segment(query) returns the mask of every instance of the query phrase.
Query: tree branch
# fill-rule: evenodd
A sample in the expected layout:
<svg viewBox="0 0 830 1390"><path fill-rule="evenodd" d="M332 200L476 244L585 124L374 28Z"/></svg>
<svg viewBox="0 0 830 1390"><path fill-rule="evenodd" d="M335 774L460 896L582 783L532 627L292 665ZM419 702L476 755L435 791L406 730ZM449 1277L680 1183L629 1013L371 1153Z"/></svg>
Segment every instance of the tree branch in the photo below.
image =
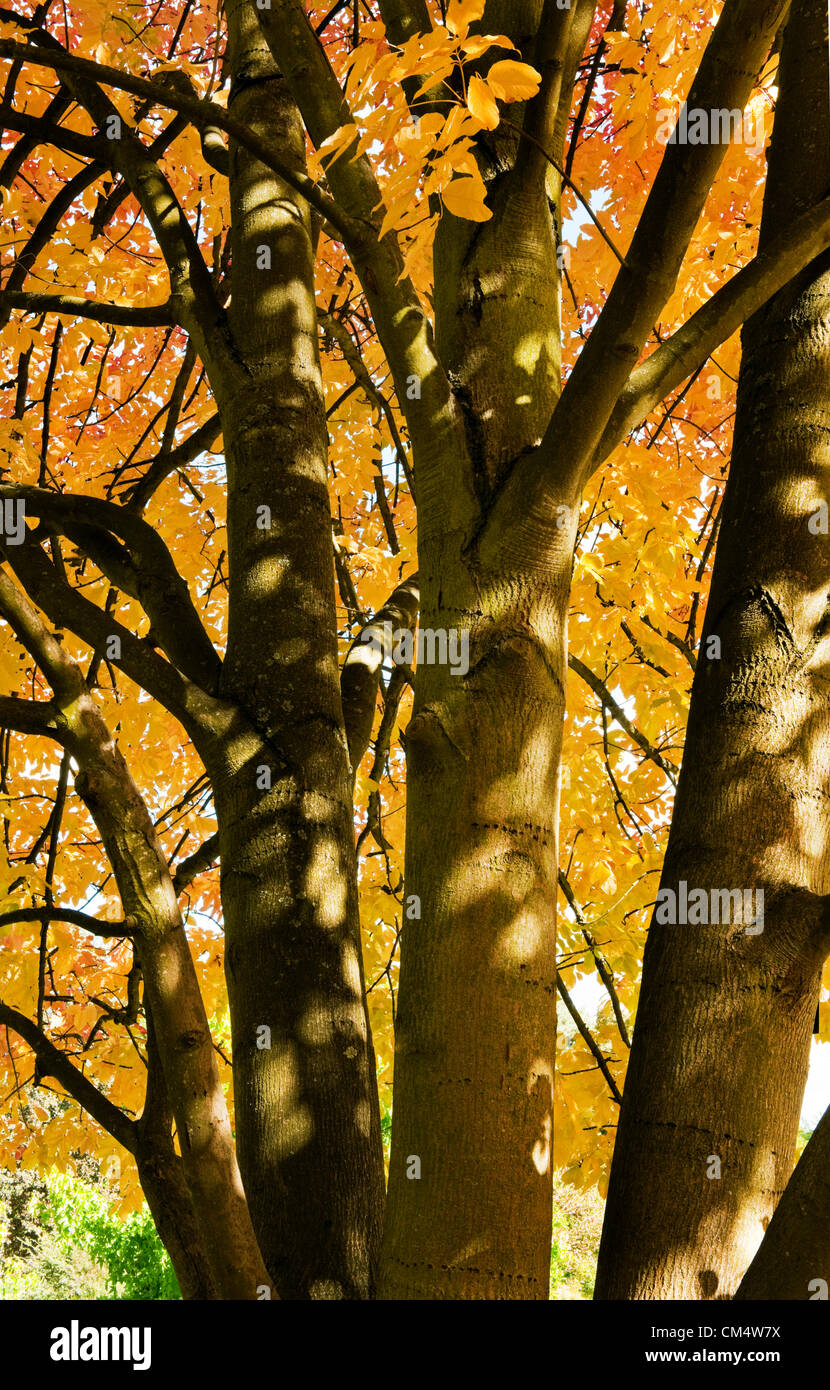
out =
<svg viewBox="0 0 830 1390"><path fill-rule="evenodd" d="M668 144L626 256L626 267L620 270L595 327L568 380L542 445L542 455L561 472L562 457L580 476L601 435L603 427L662 310L674 291L685 254L713 183L727 151L729 140L696 145ZM687 100L689 109L744 109L789 0L727 0L702 57Z"/></svg>
<svg viewBox="0 0 830 1390"><path fill-rule="evenodd" d="M48 737L59 743L65 743L67 733L61 724L61 713L59 705L50 701L32 701L14 696L1 696L0 701L0 728L13 729L21 733Z"/></svg>
<svg viewBox="0 0 830 1390"><path fill-rule="evenodd" d="M400 583L368 624L363 626L347 652L341 673L341 691L351 766L355 774L370 741L382 663L392 655L392 649L383 626L388 623L393 633L399 629L413 629L416 623L420 596L417 572Z"/></svg>
<svg viewBox="0 0 830 1390"><path fill-rule="evenodd" d="M78 910L53 905L48 907L40 907L15 909L0 913L0 927L19 922L34 922L47 923L53 920L62 921L79 927L103 939L117 938L124 939L129 937L133 934L136 924L132 918L126 918L120 923L105 923L90 915Z"/></svg>
<svg viewBox="0 0 830 1390"><path fill-rule="evenodd" d="M555 159L545 153L545 146L553 138L557 115L563 95L563 84L566 75L571 33L576 11L575 4L563 9L552 0L544 0L536 41L535 63L541 74L542 79L538 92L526 105L523 126L519 127L513 122L507 123L525 137L519 147L511 178L518 188L543 193L547 161L557 167ZM560 176L564 178L564 170L559 169Z"/></svg>
<svg viewBox="0 0 830 1390"><path fill-rule="evenodd" d="M106 500L27 486L0 486L0 498L23 499L27 510L41 516L49 527L68 537L89 555L110 581L139 602L149 617L154 637L178 670L208 693L216 693L221 673L221 661L200 620L187 588L161 536L137 514ZM126 548L112 539L113 534L126 543Z"/></svg>
<svg viewBox="0 0 830 1390"><path fill-rule="evenodd" d="M80 668L67 656L56 637L48 631L29 599L15 586L5 571L0 569L0 614L10 626L24 647L34 656L56 695L56 704L61 707L78 699L86 688Z"/></svg>
<svg viewBox="0 0 830 1390"><path fill-rule="evenodd" d="M821 1291L814 1281L824 1281L825 1291L830 1281L830 1108L828 1108L808 1142L775 1209L760 1246L735 1295L735 1300L809 1300L812 1296L821 1297Z"/></svg>
<svg viewBox="0 0 830 1390"><path fill-rule="evenodd" d="M147 83L67 53L51 35L41 29L37 34L41 46L0 39L0 56L12 56L59 72L66 86L101 130L113 121L117 137L110 140L113 164L125 180L150 223L168 269L175 320L181 323L195 340L206 366L231 375L239 371L224 313L216 299L212 283L195 235L170 185L152 155L96 82L112 80L116 86L170 106L169 95L201 105L194 97L180 98L161 82Z"/></svg>
<svg viewBox="0 0 830 1390"><path fill-rule="evenodd" d="M74 1066L67 1054L53 1044L37 1027L34 1023L16 1010L0 1001L0 1023L16 1032L31 1048L35 1055L39 1076L52 1076L83 1109L130 1153L134 1153L137 1141L136 1123L117 1107Z"/></svg>
<svg viewBox="0 0 830 1390"><path fill-rule="evenodd" d="M436 430L461 432L449 383L434 347L432 330L410 278L405 275L400 247L392 230L381 239L380 230L386 211L372 164L366 154L356 155L354 140L337 158L326 162L326 179L345 212L361 230L359 237L351 233L343 238L361 282L405 413L417 459L423 439L424 459L435 456ZM259 22L277 64L288 83L312 141L317 148L342 126L353 123L352 115L325 52L309 22L301 0L272 0L271 8L258 11ZM417 397L406 389L412 377L420 383Z"/></svg>
<svg viewBox="0 0 830 1390"><path fill-rule="evenodd" d="M585 915L577 901L570 883L564 871L560 869L558 873L558 882L580 928L594 960L599 975L609 997L622 1041L630 1050L631 1042L615 986L612 973L589 929Z"/></svg>
<svg viewBox="0 0 830 1390"><path fill-rule="evenodd" d="M523 140L531 142L539 152L543 163L547 162L556 172L564 184L571 189L615 257L622 266L626 266L626 260L592 209L589 201L570 177L562 166L547 150L538 138L531 132L522 128L508 118L502 116L501 124L515 130Z"/></svg>
<svg viewBox="0 0 830 1390"><path fill-rule="evenodd" d="M203 452L212 448L222 433L221 419L218 413L213 415L188 438L168 452L163 451L150 461L147 471L141 479L130 485L125 494L124 506L133 510L142 511L160 485L170 474L183 468L194 460Z"/></svg>
<svg viewBox="0 0 830 1390"><path fill-rule="evenodd" d="M177 322L173 306L169 300L164 304L156 306L133 306L128 304L106 303L77 296L38 292L0 290L0 308L16 309L26 313L48 312L89 319L101 323L129 327L154 327L171 325Z"/></svg>
<svg viewBox="0 0 830 1390"><path fill-rule="evenodd" d="M363 361L360 351L346 325L333 314L319 309L318 320L326 333L336 341L369 402L377 407L386 419L400 465L407 480L411 494L415 497L414 480L411 467L404 448L391 406L383 394L374 383L371 374Z"/></svg>
<svg viewBox="0 0 830 1390"><path fill-rule="evenodd" d="M303 196L345 238L359 238L361 228L344 215L336 202L307 176L298 173L283 163L278 148L269 141L258 137L214 102L170 87L159 81L138 77L109 66L68 54L64 50L22 45L10 40L0 40L0 57L21 57L26 61L78 78L111 86L190 116L195 126L213 126L239 142Z"/></svg>
<svg viewBox="0 0 830 1390"><path fill-rule="evenodd" d="M483 562L511 555L523 565L531 553L546 567L555 537L557 503L578 497L591 470L593 456L616 404L656 322L674 290L684 257L728 145L720 141L700 145L668 144L628 251L596 324L567 381L539 449L523 456L501 491L478 543ZM689 109L744 109L789 0L727 0L699 64L687 101Z"/></svg>
<svg viewBox="0 0 830 1390"><path fill-rule="evenodd" d="M379 8L389 46L396 50L402 48L406 42L418 35L428 35L433 27L425 0L379 0ZM405 95L410 108L414 110L417 99L417 114L421 116L431 109L431 102L446 93L441 90L442 83L436 84L425 92L419 93L420 84L417 77L405 78L403 85Z"/></svg>
<svg viewBox="0 0 830 1390"><path fill-rule="evenodd" d="M679 770L657 750L637 727L633 725L604 682L578 658L569 653L568 664L594 692L614 719L633 741L644 753L646 758L654 762L666 775L675 788Z"/></svg>
<svg viewBox="0 0 830 1390"><path fill-rule="evenodd" d="M191 855L180 863L176 869L173 879L174 891L178 897L187 889L196 877L213 866L219 858L219 836L218 832L211 836Z"/></svg>
<svg viewBox="0 0 830 1390"><path fill-rule="evenodd" d="M35 116L14 109L6 103L0 103L0 126L19 132L26 137L10 151L3 169L3 186L9 186L18 173L21 166L39 144L48 143L73 154L77 157L103 163L107 155L111 156L111 149L105 148L111 144L99 135L87 136L47 119L47 114ZM71 104L71 99L66 92L64 110ZM57 97L47 110L57 109Z"/></svg>
<svg viewBox="0 0 830 1390"><path fill-rule="evenodd" d="M379 0L379 9L389 43L395 47L400 47L415 35L430 33L431 24L428 7L425 0Z"/></svg>
<svg viewBox="0 0 830 1390"><path fill-rule="evenodd" d="M613 1098L619 1106L622 1102L622 1095L610 1070L606 1059L576 1007L560 975L557 971L557 990L565 1005L579 1032L595 1059L609 1087Z"/></svg>
<svg viewBox="0 0 830 1390"><path fill-rule="evenodd" d="M30 540L5 554L25 588L57 627L71 629L96 652L105 652L111 636L120 638L120 656L111 658L114 665L155 698L181 722L198 746L213 733L213 716L225 707L184 677L175 667L158 654L146 640L139 639L112 616L84 597L67 583L36 542ZM55 691L58 705L75 699L85 687L79 668L65 658L75 675L71 689L65 692L55 683L69 678L51 662L49 655L52 648L64 656L60 643L47 632L35 610L0 570L0 615L5 616L23 644L35 657ZM36 625L19 626L17 610L23 604ZM6 585L14 598L7 613L3 600L6 590Z"/></svg>
<svg viewBox="0 0 830 1390"><path fill-rule="evenodd" d="M704 365L713 352L772 297L830 246L830 197L793 220L786 233L775 239L692 315L690 319L634 370L619 398L595 452L591 469L598 467L624 437L639 426L663 398Z"/></svg>

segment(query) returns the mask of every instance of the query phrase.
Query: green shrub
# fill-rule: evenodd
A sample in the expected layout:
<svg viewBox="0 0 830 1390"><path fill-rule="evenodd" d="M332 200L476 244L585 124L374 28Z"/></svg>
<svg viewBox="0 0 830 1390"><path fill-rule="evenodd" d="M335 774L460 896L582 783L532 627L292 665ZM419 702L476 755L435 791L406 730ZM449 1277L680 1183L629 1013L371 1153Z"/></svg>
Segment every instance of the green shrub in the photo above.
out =
<svg viewBox="0 0 830 1390"><path fill-rule="evenodd" d="M592 1298L603 1215L604 1203L595 1189L580 1190L562 1182L558 1172L554 1177L554 1205L550 1289L550 1297L554 1300L588 1300Z"/></svg>
<svg viewBox="0 0 830 1390"><path fill-rule="evenodd" d="M75 1174L53 1172L41 1179L25 1173L3 1174L0 1178L0 1225L2 1229L2 1255L0 1259L0 1292L4 1299L131 1299L149 1301L178 1299L181 1294L169 1259L158 1237L147 1206L121 1220L113 1210L114 1193L98 1174L82 1177Z"/></svg>

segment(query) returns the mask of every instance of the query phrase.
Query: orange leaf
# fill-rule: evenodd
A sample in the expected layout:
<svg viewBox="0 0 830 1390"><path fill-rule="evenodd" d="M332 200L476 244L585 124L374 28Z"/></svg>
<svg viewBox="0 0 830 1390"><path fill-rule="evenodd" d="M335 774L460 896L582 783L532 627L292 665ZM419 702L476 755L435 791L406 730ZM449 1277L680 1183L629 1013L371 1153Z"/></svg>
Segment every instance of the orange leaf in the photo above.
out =
<svg viewBox="0 0 830 1390"><path fill-rule="evenodd" d="M498 98L507 101L527 100L536 94L540 86L541 76L531 65L514 60L506 59L496 62L488 72L487 83Z"/></svg>
<svg viewBox="0 0 830 1390"><path fill-rule="evenodd" d="M467 98L467 106L474 117L484 126L488 129L495 129L499 122L499 113L495 98L487 83L481 77L473 76L469 82Z"/></svg>
<svg viewBox="0 0 830 1390"><path fill-rule="evenodd" d="M483 186L479 179L465 176L452 181L442 194L444 205L455 216L475 221L486 221L492 217L492 212L486 207L483 197Z"/></svg>

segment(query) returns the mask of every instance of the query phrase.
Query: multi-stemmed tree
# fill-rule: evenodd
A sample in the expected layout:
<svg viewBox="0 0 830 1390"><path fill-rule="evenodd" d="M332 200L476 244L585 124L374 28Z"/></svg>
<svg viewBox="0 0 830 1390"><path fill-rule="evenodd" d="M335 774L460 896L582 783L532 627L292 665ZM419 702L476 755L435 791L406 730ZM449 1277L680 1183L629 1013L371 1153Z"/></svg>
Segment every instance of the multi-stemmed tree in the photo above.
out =
<svg viewBox="0 0 830 1390"><path fill-rule="evenodd" d="M196 1296L547 1298L556 1023L557 827L572 573L586 488L589 522L622 442L637 456L647 418L830 242L830 205L811 197L752 254L751 203L761 155L730 148L731 113L760 102L787 0L726 0L713 28L709 7L690 5L681 25L644 7L547 0L394 0L310 8L295 0L228 0L222 26L188 3L144 18L84 7L1 13L10 245L1 300L11 361L0 612L14 635L1 723L23 737L10 787L35 776L56 785L47 825L32 844L20 819L7 831L9 926L33 931L27 1008L3 1002L0 1017L58 1082L131 1154L185 1290ZM358 641L339 663L335 578L354 636L383 605L378 581L410 568L385 610L395 626L465 639L470 663L419 661L406 737L406 872L385 885L400 904L393 1139L385 1213L380 1118L358 909L353 793L381 682L384 706L371 775L367 830L384 862L395 860L377 793L408 664L384 677L375 645ZM223 918L234 1088L234 1143L212 1031L221 1032L222 997L202 997L217 937L197 919L184 931L179 899L218 860L222 900L196 899ZM613 682L584 663L572 667L662 778L674 765L614 696ZM148 1070L144 1110L82 1074L86 1054L123 1069L136 1053ZM659 143L654 119L677 94L691 111L726 115L696 142ZM114 941L107 964L129 968L127 1003L115 1002L76 943L84 930ZM591 228L580 303L568 268L575 216ZM570 909L597 955L624 1044L628 1033L613 980L569 886ZM674 487L656 479L649 526L672 536ZM694 660L695 597L685 639L652 623L663 644ZM342 523L368 492L383 535ZM183 860L173 826L182 815L205 842ZM95 897L110 873L118 893L105 914ZM353 586L350 545L375 583ZM583 147L595 206L577 183ZM606 123L603 143L589 139L594 108ZM363 448L372 467L356 471L349 452ZM417 589L410 534L417 501Z"/></svg>

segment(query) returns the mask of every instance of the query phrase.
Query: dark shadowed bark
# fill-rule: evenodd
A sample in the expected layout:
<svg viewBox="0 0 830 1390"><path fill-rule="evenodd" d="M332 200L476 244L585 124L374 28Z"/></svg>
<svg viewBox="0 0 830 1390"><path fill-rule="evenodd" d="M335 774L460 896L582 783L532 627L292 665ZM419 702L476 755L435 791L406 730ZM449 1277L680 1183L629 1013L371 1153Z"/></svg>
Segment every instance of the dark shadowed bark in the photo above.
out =
<svg viewBox="0 0 830 1390"><path fill-rule="evenodd" d="M830 1283L830 1110L827 1110L810 1138L776 1208L762 1242L735 1295L738 1300L826 1300Z"/></svg>
<svg viewBox="0 0 830 1390"><path fill-rule="evenodd" d="M240 1165L263 1255L281 1295L292 1298L367 1298L373 1289L380 1237L383 1173L374 1055L364 999L349 758L340 696L330 514L327 481L327 434L319 359L310 214L307 204L244 149L232 143L230 157L234 291L229 322L241 364L231 383L216 382L228 465L229 629L221 691L245 710L254 728L222 738L211 763L217 805ZM305 169L304 131L294 101L260 34L253 6L229 4L231 112L251 129L269 133L293 168Z"/></svg>
<svg viewBox="0 0 830 1390"><path fill-rule="evenodd" d="M642 987L610 1184L596 1290L597 1298L725 1298L734 1294L790 1176L824 958L830 944L830 708L827 697L830 674L830 547L811 516L828 500L826 435L830 396L830 260L825 254L752 319L744 329L733 451L706 619L694 684L685 750L662 881L663 889L752 890L751 906L733 909L720 925L665 925L656 912L646 947ZM785 36L761 237L764 247L830 187L827 16L825 0L794 0ZM764 914L752 928L761 890Z"/></svg>

